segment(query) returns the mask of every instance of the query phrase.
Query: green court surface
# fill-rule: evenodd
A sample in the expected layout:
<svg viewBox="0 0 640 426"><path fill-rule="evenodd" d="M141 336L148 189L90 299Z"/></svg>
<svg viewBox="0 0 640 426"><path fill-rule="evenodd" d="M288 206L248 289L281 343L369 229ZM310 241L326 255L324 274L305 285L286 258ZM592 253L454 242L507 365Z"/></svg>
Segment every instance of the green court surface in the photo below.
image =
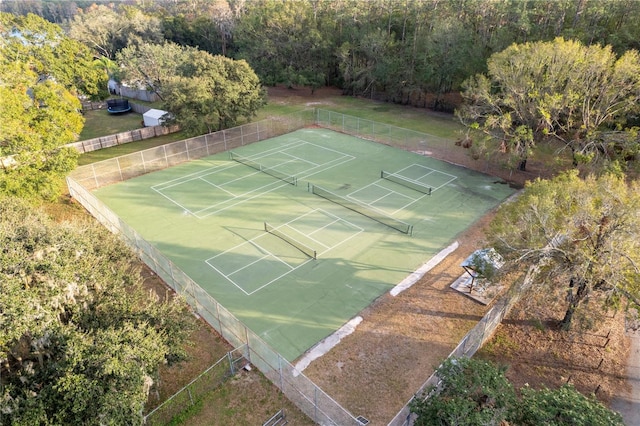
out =
<svg viewBox="0 0 640 426"><path fill-rule="evenodd" d="M212 296L290 361L336 330L383 293L388 291L455 239L456 235L514 192L509 186L495 178L423 156L324 129L304 129L282 136L245 146L236 150L196 160L96 190L95 194L127 223L161 251ZM383 169L389 175L381 179Z"/></svg>

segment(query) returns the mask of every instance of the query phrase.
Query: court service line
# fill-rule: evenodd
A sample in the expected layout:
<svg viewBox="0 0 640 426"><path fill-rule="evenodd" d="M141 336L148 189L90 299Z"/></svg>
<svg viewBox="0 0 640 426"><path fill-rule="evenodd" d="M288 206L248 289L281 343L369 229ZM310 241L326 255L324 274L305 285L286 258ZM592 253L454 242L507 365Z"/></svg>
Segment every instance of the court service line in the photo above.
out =
<svg viewBox="0 0 640 426"><path fill-rule="evenodd" d="M235 206L246 202L253 199L269 193L278 189L288 186L290 184L284 183L273 188L267 191L264 191L247 198L245 196L254 192L258 189L262 189L278 182L273 182L272 184L263 186L259 188L253 190L236 197L228 200L200 210L196 212L196 217L200 219L214 215L226 210ZM216 207L229 201L233 201L236 200L240 200L237 202L219 209L201 216L197 215L203 212Z"/></svg>
<svg viewBox="0 0 640 426"><path fill-rule="evenodd" d="M330 247L319 241L310 236L310 235L300 231L296 228L292 226L288 223L286 223L282 225L282 227L286 227L305 237L322 246L326 249ZM291 239L303 245L307 245L306 244L288 235Z"/></svg>
<svg viewBox="0 0 640 426"><path fill-rule="evenodd" d="M281 152L285 155L290 157L294 159L294 161L296 160L311 164L315 166L320 166L321 164L316 163L312 161L304 159L288 153L288 152L285 151Z"/></svg>
<svg viewBox="0 0 640 426"><path fill-rule="evenodd" d="M230 165L224 164L189 173L173 179L154 185L152 189L167 184L176 182L175 184L159 189L162 190L177 185L188 182L192 180L207 176L211 174L226 170L233 167L238 167L240 164L233 163ZM293 145L296 145L296 141L266 150L252 156L248 156L245 158L251 158L259 154L279 152L284 148L287 149Z"/></svg>
<svg viewBox="0 0 640 426"><path fill-rule="evenodd" d="M201 177L201 178L198 179L201 180L217 189L221 190L229 194L233 197L236 197L236 195L220 186Z"/></svg>
<svg viewBox="0 0 640 426"><path fill-rule="evenodd" d="M195 214L190 210L166 195L160 191L157 190L153 188L150 188L171 202L176 205L180 208L192 215L197 217L197 215Z"/></svg>

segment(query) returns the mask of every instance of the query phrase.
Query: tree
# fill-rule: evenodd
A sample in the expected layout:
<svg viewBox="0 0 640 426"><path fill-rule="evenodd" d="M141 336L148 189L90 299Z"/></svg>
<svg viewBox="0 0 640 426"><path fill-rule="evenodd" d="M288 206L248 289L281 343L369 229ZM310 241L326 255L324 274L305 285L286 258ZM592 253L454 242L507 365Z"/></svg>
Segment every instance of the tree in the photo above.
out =
<svg viewBox="0 0 640 426"><path fill-rule="evenodd" d="M597 45L585 46L578 42L558 38L551 42L515 44L489 58L487 75L476 75L465 83L463 92L464 104L458 111L458 117L467 127L479 129L499 143L502 151L511 153L518 158L520 171L525 169L527 160L535 143L551 138L561 141L573 154L574 165L601 160L616 160L615 151L611 149L606 132L624 126L629 114L637 110L637 103L640 99L640 57L636 51L628 51L617 59L611 48Z"/></svg>
<svg viewBox="0 0 640 426"><path fill-rule="evenodd" d="M522 403L516 406L511 420L513 424L525 426L535 426L539 425L560 426L569 424L577 426L606 425L624 425L623 420L619 414L609 409L594 398L586 397L570 385L564 385L556 390L542 389L537 391L526 387L521 389Z"/></svg>
<svg viewBox="0 0 640 426"><path fill-rule="evenodd" d="M492 364L468 358L448 358L435 372L440 381L437 387L431 387L428 391L431 395L424 400L414 399L411 405L411 411L419 416L413 424L417 426L440 425L473 426L478 425L498 425L508 417L508 410L514 405L515 393L511 384L504 375L506 368L498 368Z"/></svg>
<svg viewBox="0 0 640 426"><path fill-rule="evenodd" d="M468 426L509 424L527 426L542 425L559 426L569 424L579 426L604 425L620 426L624 424L620 415L608 409L595 399L586 397L567 384L556 390L543 389L538 391L527 387L520 390L522 398L517 398L511 384L505 376L506 369L484 361L467 358L449 358L435 372L440 381L439 386L428 388L429 396L425 399L414 399L410 410L418 416L414 424L419 426L434 425Z"/></svg>
<svg viewBox="0 0 640 426"><path fill-rule="evenodd" d="M582 180L575 170L549 180L537 180L527 184L522 194L514 201L502 205L491 224L488 236L489 242L507 261L501 272L527 269L529 265L539 265L541 270L531 291L544 294L564 305L565 314L560 322L564 329L569 329L576 314L583 320L584 325L597 320L597 313L608 307L616 307L623 298L640 305L640 212L640 184L636 182L628 184L620 177L608 174L601 177L590 176Z"/></svg>
<svg viewBox="0 0 640 426"><path fill-rule="evenodd" d="M0 34L3 38L0 48L3 61L27 63L31 71L37 74L39 78L48 78L54 81L75 95L82 95L96 99L105 99L107 76L99 63L95 61L91 50L81 43L66 36L60 26L50 23L35 15L17 16L0 12Z"/></svg>
<svg viewBox="0 0 640 426"><path fill-rule="evenodd" d="M117 53L117 62L120 67L117 78L135 87L143 87L158 94L160 99L164 99L164 89L170 80L179 74L179 67L183 64L188 63L191 52L197 50L193 48L180 46L174 43L150 44L145 44L138 46L126 47Z"/></svg>
<svg viewBox="0 0 640 426"><path fill-rule="evenodd" d="M103 69L96 65L89 50L80 44L65 37L60 28L33 15L21 17L0 13L0 83L0 157L6 167L0 171L0 193L53 199L61 193L64 176L76 166L77 151L63 146L76 140L83 126L84 121L80 112L82 106L76 95L82 94L100 96L100 83L106 84L106 75Z"/></svg>
<svg viewBox="0 0 640 426"><path fill-rule="evenodd" d="M327 65L332 59L329 45L326 41L327 34L320 33L318 21L310 2L281 2L270 0L262 0L249 3L235 29L234 38L239 53L235 56L248 61L267 86L282 83L289 85L308 85L314 89L322 86L327 80Z"/></svg>
<svg viewBox="0 0 640 426"><path fill-rule="evenodd" d="M236 124L240 117L251 117L263 105L265 96L258 78L246 61L242 60L235 61L231 59L192 48L182 47L172 43L166 43L162 45L142 45L136 48L125 48L118 56L124 81L134 84L143 83L160 95L164 102L164 108L173 115L171 122L179 124L189 134L201 134L218 130Z"/></svg>
<svg viewBox="0 0 640 426"><path fill-rule="evenodd" d="M70 37L83 43L91 48L99 55L114 60L117 52L127 46L137 46L143 43L159 43L163 40L159 19L150 16L131 6L122 6L116 9L102 5L93 5L85 11L76 15L70 24L69 33Z"/></svg>
<svg viewBox="0 0 640 426"><path fill-rule="evenodd" d="M94 222L80 221L58 224L47 218L45 214L18 198L3 198L0 202L0 239L4 242L0 255L0 323L3 330L0 337L0 425L53 424L105 424L122 425L141 424L141 414L158 365L163 362L176 362L184 357L183 343L195 325L178 298L162 302L143 289L139 270L131 263L132 253L116 237Z"/></svg>

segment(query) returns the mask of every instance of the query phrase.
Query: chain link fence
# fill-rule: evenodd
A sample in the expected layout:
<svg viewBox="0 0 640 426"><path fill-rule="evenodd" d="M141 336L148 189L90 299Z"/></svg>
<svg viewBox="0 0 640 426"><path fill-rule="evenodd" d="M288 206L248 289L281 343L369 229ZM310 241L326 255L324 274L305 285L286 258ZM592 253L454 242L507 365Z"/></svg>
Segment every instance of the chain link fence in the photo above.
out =
<svg viewBox="0 0 640 426"><path fill-rule="evenodd" d="M291 115L264 120L172 143L80 167L72 173L73 179L87 189L92 190L103 186L122 181L144 174L163 169L188 161L223 152L256 142L285 134L313 124L313 110L305 110Z"/></svg>
<svg viewBox="0 0 640 426"><path fill-rule="evenodd" d="M90 192L94 189L195 159L204 157L291 132L311 125L315 125L410 151L426 150L429 146L444 146L452 141L440 137L329 111L317 109L302 111L291 115L269 119L173 143L81 167L75 170L67 179L70 194L109 230L122 236L144 262L191 305L194 311L202 317L234 347L245 348L243 356L257 368L284 393L287 398L319 425L362 426L361 422L341 406L240 321L154 247L146 241ZM516 291L498 302L462 340L448 357L471 357L493 334L498 324L518 299ZM171 398L170 408L163 408L168 414L148 414L151 424L157 424L155 418L167 419L188 406L193 394L192 387ZM410 400L387 426L409 426L415 420L410 412ZM433 374L416 393L414 398L424 398L428 389L439 382ZM205 381L206 374L199 381Z"/></svg>
<svg viewBox="0 0 640 426"><path fill-rule="evenodd" d="M170 397L160 405L144 416L144 423L148 425L166 425L175 417L184 411L188 407L195 405L200 398L219 387L241 369L246 362L246 345L228 353L180 390Z"/></svg>
<svg viewBox="0 0 640 426"><path fill-rule="evenodd" d="M316 124L321 127L348 134L359 138L373 141L408 151L417 152L426 152L429 147L443 147L451 144L451 140L433 135L374 121L326 110L316 109Z"/></svg>
<svg viewBox="0 0 640 426"><path fill-rule="evenodd" d="M447 358L472 357L494 334L498 326L509 312L512 307L516 305L536 277L539 271L539 266L533 266L527 272L523 279L512 286L509 292L501 298L465 336ZM413 398L403 407L387 426L412 426L416 418L410 411L410 404L415 399L426 399L430 394L430 390L437 387L439 380L434 372L415 394Z"/></svg>
<svg viewBox="0 0 640 426"><path fill-rule="evenodd" d="M125 180L142 174L161 169L186 161L203 157L290 132L313 124L313 111L304 111L295 115L266 120L183 141L176 142L159 147L81 167L74 171L67 179L70 194L79 202L99 221L112 232L120 234L136 253L151 269L188 302L196 313L202 317L234 347L246 347L245 358L274 383L297 407L318 424L342 426L361 426L360 422L322 390L234 316L151 244L124 222L89 191L105 185ZM173 397L173 402L165 410L167 414L157 414L152 417L165 419L173 415L180 405L186 409L193 394L190 388Z"/></svg>

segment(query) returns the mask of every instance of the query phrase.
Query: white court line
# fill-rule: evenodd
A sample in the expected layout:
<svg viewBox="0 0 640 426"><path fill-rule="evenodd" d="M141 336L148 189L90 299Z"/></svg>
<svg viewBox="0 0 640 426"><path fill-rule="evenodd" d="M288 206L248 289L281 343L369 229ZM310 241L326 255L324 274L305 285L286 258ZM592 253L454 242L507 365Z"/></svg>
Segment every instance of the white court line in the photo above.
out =
<svg viewBox="0 0 640 426"><path fill-rule="evenodd" d="M245 179L252 176L258 175L261 172L255 171L248 174L246 174L241 177L235 178L224 182L219 185L221 187L229 184L235 182ZM218 186L218 185L208 181L204 178L200 178L201 180L205 180L206 182L216 186Z"/></svg>
<svg viewBox="0 0 640 426"><path fill-rule="evenodd" d="M400 170L401 171L406 170L414 166L421 167L419 168L427 169L431 171L429 174L433 172L435 172L449 176L453 178L454 180L458 178L458 176L445 172L426 166L416 163L414 163Z"/></svg>
<svg viewBox="0 0 640 426"><path fill-rule="evenodd" d="M236 195L220 186L212 182L210 182L202 177L198 179L201 180L217 189L221 190L229 194L233 197L236 197Z"/></svg>
<svg viewBox="0 0 640 426"><path fill-rule="evenodd" d="M291 184L283 183L267 191L263 191L256 194L248 198L245 197L246 195L254 192L258 189L266 188L279 182L273 182L272 184L266 185L236 197L200 210L196 212L195 216L200 219L202 219L219 213L223 211L248 201L289 185ZM225 204L235 200L239 200L237 202L201 216L196 215L200 213L216 207L222 204Z"/></svg>
<svg viewBox="0 0 640 426"><path fill-rule="evenodd" d="M194 172L163 182L153 185L151 188L155 190L163 190L200 178L219 171L218 169L225 170L238 165L234 164L230 165L226 164L212 167L202 170ZM168 185L165 188L164 185Z"/></svg>
<svg viewBox="0 0 640 426"><path fill-rule="evenodd" d="M317 167L318 166L322 165L312 161L301 158L288 153L289 152L283 151L283 155L284 154L298 161L302 161L302 162L311 164Z"/></svg>
<svg viewBox="0 0 640 426"><path fill-rule="evenodd" d="M390 294L395 297L403 291L409 288L423 277L425 274L436 266L450 254L458 248L459 243L456 241L431 258L428 262L424 264L398 284L390 291Z"/></svg>
<svg viewBox="0 0 640 426"><path fill-rule="evenodd" d="M199 210L192 214L200 219L214 215L233 207L251 200L260 196L284 187L290 184L285 183L268 190L266 190L248 198L245 196L258 190L266 188L279 182L273 182L273 183L257 188L228 200L209 206L203 209ZM298 177L301 179L306 178L315 174L320 173L352 160L355 156L350 159L345 160L340 158L341 162L315 172ZM204 215L200 215L201 213L217 207L224 204L225 207L210 212ZM236 199L240 200L232 204L227 204L230 202ZM172 201L168 196L167 198ZM262 172L256 172L257 174Z"/></svg>
<svg viewBox="0 0 640 426"><path fill-rule="evenodd" d="M195 172L152 186L153 190L188 213L200 219L214 215L233 207L288 185L282 184L267 190L263 189L271 187L275 182L253 189L240 195L236 195L222 188L228 184L262 172L257 172L218 184L214 184L204 178L231 168L242 166L242 163L233 163L232 165L218 166ZM234 197L204 208L194 212L182 205L161 191L198 179L204 181L223 190ZM298 139L299 140L245 157L254 161L271 156L273 154L282 154L296 159L298 158L286 152L286 150L306 145L316 146L321 149L339 154L341 157L333 159L325 163L316 165L307 171L313 172L304 174L299 178L306 178L326 171L356 158L348 154ZM274 167L275 170L283 164L294 162L297 160L291 160ZM248 194L253 194L259 190L265 190L257 194L247 198ZM221 205L225 207L214 210ZM312 164L317 164L312 162L306 162ZM203 215L204 212L209 212Z"/></svg>
<svg viewBox="0 0 640 426"><path fill-rule="evenodd" d="M453 178L439 186L433 188L432 192L436 190L438 190L443 187L447 185L457 179L458 178L454 177Z"/></svg>
<svg viewBox="0 0 640 426"><path fill-rule="evenodd" d="M292 226L288 223L286 223L275 229L287 227L286 228L290 229L301 235L303 235L308 238L312 241L322 246L326 249L326 248L330 248L323 243L298 230L298 229ZM293 240L300 243L302 245L306 246L307 244L297 240L287 234L287 236L291 238Z"/></svg>
<svg viewBox="0 0 640 426"><path fill-rule="evenodd" d="M266 235L262 234L254 238L237 245L204 261L212 268L233 285L242 291L244 294L249 296L280 279L314 259L309 258L295 267L284 261L254 241ZM267 258L274 258L287 266L290 270L280 275L250 292L248 292L240 285L233 280L231 276L266 259ZM246 244L250 244L258 249L268 253L258 259L248 263L228 274L224 273L212 264L210 261L216 258L223 256L227 253L231 252ZM335 219L332 223L340 221L353 227L355 231L347 238L330 247L320 243L322 245L328 248L320 254L324 254L348 241L364 231L362 228L321 209L314 209L278 227L288 226L295 230L302 235L309 237L309 235L302 232L293 227L289 224L306 216L318 212L324 216ZM318 229L314 233L329 226L330 225L326 225Z"/></svg>
<svg viewBox="0 0 640 426"><path fill-rule="evenodd" d="M190 181L196 179L224 170L234 167L238 167L240 164L234 162L230 165L226 164L212 167L202 170L190 173L152 186L151 188L154 189L160 186L178 181L175 185L185 183ZM263 151L260 154L278 152L283 148L288 149L291 145L296 145L295 141L289 143ZM173 186L175 186L171 185L165 188L160 188L160 190L163 190ZM251 155L245 158L251 158ZM200 174L203 176L196 176ZM186 178L189 179L182 180Z"/></svg>
<svg viewBox="0 0 640 426"><path fill-rule="evenodd" d="M288 274L294 270L300 267L308 262L308 260L304 262L296 267L292 266L261 246L254 240L263 236L263 234L253 239L240 244L217 255L204 261L221 275L247 295L250 295L270 284ZM287 266L290 270L282 274L260 287L250 292L248 292L241 286L234 281L231 276L260 262L267 258L272 258ZM249 244L267 253L263 256L242 266L234 271L230 272L228 275L223 273L216 267L212 264L209 261L215 258L244 245Z"/></svg>
<svg viewBox="0 0 640 426"><path fill-rule="evenodd" d="M366 202L354 195L363 190L372 186L376 186L387 191L387 194L373 201L373 203L392 194L396 194L400 196L408 199L412 201L397 209L390 214L393 215L404 210L405 208L426 197L426 194L416 199L413 198L406 195L380 185L376 182L372 182L374 183L369 184L350 193L346 197L375 211L389 217L390 213L389 213L373 205L369 202ZM379 181L383 179L378 179Z"/></svg>
<svg viewBox="0 0 640 426"><path fill-rule="evenodd" d="M176 205L180 208L184 210L183 211L188 213L192 215L197 217L197 215L195 214L190 210L166 195L160 191L156 190L152 188L155 191L160 195Z"/></svg>

